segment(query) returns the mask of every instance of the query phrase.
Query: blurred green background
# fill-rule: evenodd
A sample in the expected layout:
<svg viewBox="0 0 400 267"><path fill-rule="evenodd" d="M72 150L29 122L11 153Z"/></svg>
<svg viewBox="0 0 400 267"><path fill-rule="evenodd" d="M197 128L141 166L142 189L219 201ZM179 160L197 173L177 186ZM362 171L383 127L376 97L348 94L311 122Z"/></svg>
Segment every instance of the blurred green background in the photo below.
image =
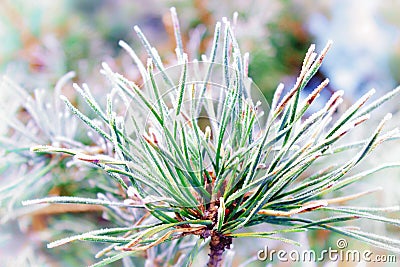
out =
<svg viewBox="0 0 400 267"><path fill-rule="evenodd" d="M0 70L28 88L34 88L53 84L61 75L71 70L77 71L79 78L85 77L85 81L97 72L99 64L103 61L112 61L127 73L130 67L125 54L118 45L119 40L124 40L134 47L138 47L138 39L134 36L133 25L139 25L166 61L172 57L174 52L174 42L169 14L169 7L176 6L181 21L186 50L192 60L206 52L212 37L215 22L225 16L230 18L236 10L239 14L236 32L243 52L250 52L250 72L257 85L269 96L279 82L291 82L297 74L304 54L311 43L316 43L321 48L331 38L335 43L320 73L320 77L329 76L332 81L331 86L333 90L345 89L348 94L354 96L372 87L387 91L400 81L399 69L400 55L399 29L400 23L396 16L396 12L400 6L400 1L388 1L384 3L380 1L288 1L262 0L244 1L161 1L149 0L125 1L97 0L43 1L2 0L0 8L0 38ZM35 75L33 82L29 75Z"/></svg>

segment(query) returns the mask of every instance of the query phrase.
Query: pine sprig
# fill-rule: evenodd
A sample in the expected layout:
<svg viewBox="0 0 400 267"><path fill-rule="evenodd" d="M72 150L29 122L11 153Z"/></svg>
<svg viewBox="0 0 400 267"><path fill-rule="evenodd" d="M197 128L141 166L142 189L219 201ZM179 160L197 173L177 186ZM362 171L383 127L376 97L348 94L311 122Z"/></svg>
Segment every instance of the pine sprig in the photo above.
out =
<svg viewBox="0 0 400 267"><path fill-rule="evenodd" d="M92 266L102 266L138 252L154 248L163 244L174 244L174 240L209 240L210 252L208 266L220 266L223 252L230 247L233 238L260 237L298 244L279 235L284 233L305 231L309 229L327 229L394 252L400 252L399 241L371 233L343 228L337 224L360 219L369 220L400 226L398 220L374 214L373 210L335 205L367 195L370 191L334 199L324 198L327 193L340 190L381 169L400 166L398 164L384 165L375 169L351 176L347 174L381 143L400 138L397 129L384 133L384 127L391 115L386 115L369 138L355 143L336 145L346 135L369 119L371 112L400 92L399 87L366 106L366 102L372 97L373 89L362 97L338 118L334 115L342 102L343 91L334 93L322 109L307 117L310 107L330 81L325 79L305 100L301 98L304 88L319 69L331 46L331 41L318 55L314 45L310 45L295 85L282 97L283 85L278 86L269 112L261 108L251 96L247 74L247 60L243 59L232 28L226 19L217 23L209 57L202 57L207 62L190 64L183 48L179 24L175 9L171 9L177 47L177 59L182 65L177 79L165 67L159 55L138 27L134 28L149 57L146 69L130 46L121 40L120 45L130 54L147 84L141 88L104 64L102 72L115 88L107 97L107 106L105 112L92 96L87 86L73 85L102 122L101 126L82 112L63 96L67 108L102 138L114 146L113 155L90 154L84 149L44 146L33 147L31 151L43 153L63 153L74 156L76 160L93 164L111 175L123 191L114 199L90 199L75 197L58 197L27 201L25 205L41 203L81 203L108 206L121 221L140 210L144 217L133 227L98 230L53 242L48 246L52 247L78 240L112 243L112 248L100 253L111 256ZM346 151L356 151L351 159L320 170L317 164L330 155ZM278 224L286 227L268 232L244 232L240 230L263 223ZM124 98L127 112L124 123L120 123L113 102L119 94ZM197 241L185 262L190 265L201 246L201 242ZM208 123L202 125L200 118L206 113ZM308 219L310 213L319 215L322 219ZM219 72L220 84L215 83L214 74ZM156 78L154 67L160 72L162 80ZM317 174L307 178L310 169ZM133 122L132 131L126 122ZM203 77L200 82L192 77Z"/></svg>

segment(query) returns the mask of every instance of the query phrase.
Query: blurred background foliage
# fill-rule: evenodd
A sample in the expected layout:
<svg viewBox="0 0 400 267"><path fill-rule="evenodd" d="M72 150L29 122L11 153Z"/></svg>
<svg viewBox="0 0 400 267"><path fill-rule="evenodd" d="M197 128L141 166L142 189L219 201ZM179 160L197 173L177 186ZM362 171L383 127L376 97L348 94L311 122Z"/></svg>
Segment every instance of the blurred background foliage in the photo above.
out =
<svg viewBox="0 0 400 267"><path fill-rule="evenodd" d="M141 59L146 60L144 51L139 48L139 40L133 35L133 26L138 24L168 65L173 65L175 44L168 7L175 6L180 19L185 48L189 55L190 60L201 59L201 54L206 53L211 41L215 23L224 16L232 16L234 12L238 12L237 24L235 29L242 51L250 53L249 74L268 99L281 81L289 88L299 71L304 54L311 42L322 48L328 39L334 40L334 45L313 83L317 84L328 76L332 82L321 98L328 98L335 90L345 90L345 97L349 103L373 86L380 96L400 83L400 19L398 15L400 1L358 0L353 1L341 0L316 1L306 0L280 1L276 0L168 1L144 0L131 1L115 0L43 0L39 1L21 0L1 0L0 5L0 72L9 77L29 92L39 88L51 95L59 78L69 71L76 71L73 81L78 83L87 82L98 100L104 103L108 87L104 87L105 79L99 75L100 63L106 61L113 69L140 83L139 75L129 56L117 44L122 39L138 50ZM0 237L0 257L7 266L80 266L93 262L92 254L98 248L81 243L51 250L45 249L45 242L68 234L92 229L100 224L106 226L110 223L102 218L102 210L75 210L63 215L52 211L28 211L32 216L26 216L26 210L14 214L2 204L2 221ZM88 168L85 172L78 172L71 180L71 172L62 172L70 166L60 164L59 171L45 176L46 182L29 197L40 197L48 194L90 196L102 191L100 184L106 181L100 171ZM391 205L400 203L400 192L396 189L400 179L398 171L386 171L378 174L376 179L370 179L357 187L381 186L385 189L367 205L373 205L377 203ZM3 186L20 176L29 175L34 163L29 156L22 155L27 167L20 169L12 168L22 159L2 151L4 159L0 165L0 185ZM23 99L16 97L16 92L3 85L0 90L0 106L5 108L5 116L16 116L24 122L24 110L20 105ZM398 146L385 145L359 169L375 165L380 162L399 160ZM328 237L323 233L315 232L309 242L314 249L321 248ZM70 82L61 91L76 103L82 109L87 109L75 95ZM84 128L78 125L75 137L85 143L90 143ZM265 245L261 240L259 247L252 246L253 250L238 252L239 257L247 258ZM3 122L0 126L0 134L9 136L14 133ZM394 112L398 107L399 99L395 98L385 110ZM74 224L64 224L65 216L73 217ZM89 177L98 176L96 185ZM396 112L393 122L400 121ZM360 132L356 138L367 135ZM394 229L377 229L383 231Z"/></svg>
<svg viewBox="0 0 400 267"><path fill-rule="evenodd" d="M132 27L138 23L165 59L171 58L174 47L171 24L168 12L169 6L176 6L180 17L186 48L192 59L200 58L200 54L204 53L210 41L215 22L225 16L232 16L233 12L238 11L237 35L243 51L250 51L251 61L250 72L258 85L268 97L279 82L292 79L298 71L298 65L310 43L324 44L329 39L333 39L335 43L330 56L326 61L320 75L331 77L333 89L345 87L347 91L360 92L374 86L387 90L400 81L398 66L400 60L399 23L395 13L400 4L395 1L383 4L379 1L318 1L278 1L274 0L232 1L158 1L154 0L122 1L101 0L39 1L6 0L1 2L0 35L2 39L0 46L0 70L27 87L34 88L48 84L54 84L58 77L70 70L78 71L79 77L85 77L95 71L99 63L105 60L112 60L118 65L123 66L125 55L118 46L118 41L123 39L135 47L137 42L133 35ZM28 74L36 76L33 83Z"/></svg>

